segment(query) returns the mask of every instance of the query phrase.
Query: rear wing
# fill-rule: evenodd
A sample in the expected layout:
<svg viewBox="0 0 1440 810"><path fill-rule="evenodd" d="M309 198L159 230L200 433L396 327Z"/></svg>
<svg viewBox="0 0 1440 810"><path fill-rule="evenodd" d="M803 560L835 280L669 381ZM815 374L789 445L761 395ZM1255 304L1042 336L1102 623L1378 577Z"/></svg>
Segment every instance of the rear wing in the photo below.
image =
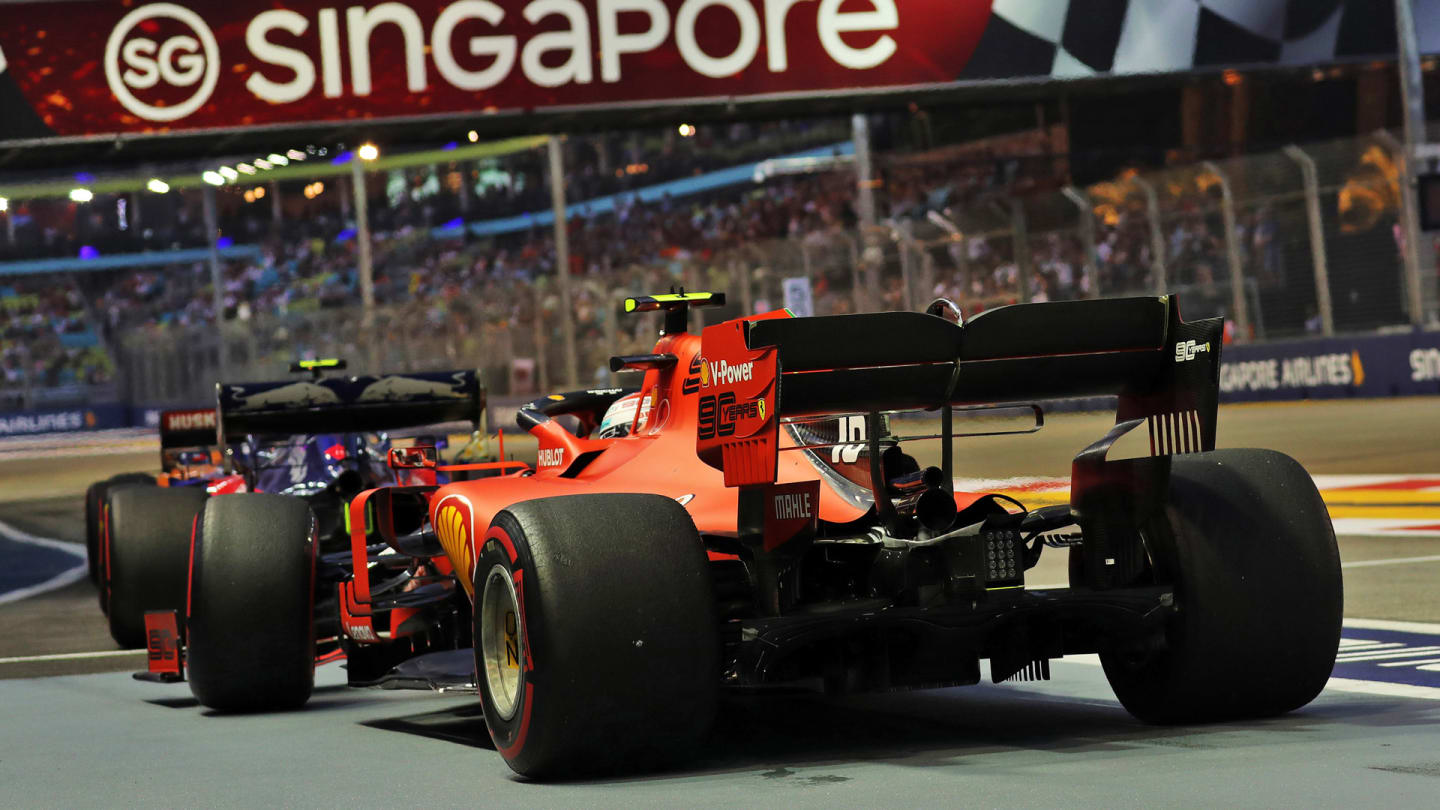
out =
<svg viewBox="0 0 1440 810"><path fill-rule="evenodd" d="M720 428L707 438L703 423L696 449L707 462L724 470L729 486L773 482L780 418L916 410L1108 395L1118 395L1117 423L1142 419L1150 421L1153 454L1163 454L1214 449L1217 417L1222 319L1183 322L1175 296L1014 305L984 312L962 326L931 314L902 312L728 322L705 329L701 354L714 369L744 369L717 379L714 396L727 400L716 416Z"/></svg>
<svg viewBox="0 0 1440 810"><path fill-rule="evenodd" d="M486 404L485 392L477 370L452 371L374 376L336 377L303 381L233 384L217 384L217 434L221 445L248 435L298 435L302 434L388 431L456 421L467 421L478 431Z"/></svg>
<svg viewBox="0 0 1440 810"><path fill-rule="evenodd" d="M159 423L160 442L162 450L170 449L208 447L214 445L217 439L217 412L215 408L203 409L169 410L161 412Z"/></svg>

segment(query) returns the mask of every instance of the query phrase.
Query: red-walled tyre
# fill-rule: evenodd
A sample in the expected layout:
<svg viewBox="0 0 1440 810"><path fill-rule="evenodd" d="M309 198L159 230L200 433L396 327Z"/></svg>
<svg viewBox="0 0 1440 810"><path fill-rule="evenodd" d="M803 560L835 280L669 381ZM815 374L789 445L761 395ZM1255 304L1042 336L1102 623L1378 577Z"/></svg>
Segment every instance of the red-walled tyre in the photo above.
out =
<svg viewBox="0 0 1440 810"><path fill-rule="evenodd" d="M228 712L274 711L298 708L308 701L314 682L314 573L317 525L308 504L296 497L249 493L216 496L208 501L197 526L193 551L189 617L187 623L187 676L196 699L205 707Z"/></svg>
<svg viewBox="0 0 1440 810"><path fill-rule="evenodd" d="M89 485L85 497L85 510L87 567L91 582L98 587L102 585L102 570L100 549L103 531L102 516L107 495L110 489L123 485L156 486L155 476L142 473L126 473ZM102 588L101 595L101 603L102 611L108 610Z"/></svg>
<svg viewBox="0 0 1440 810"><path fill-rule="evenodd" d="M102 575L102 592L106 595L109 626L112 637L123 648L144 648L147 642L143 615L149 610L183 610L186 596L190 539L194 519L208 498L203 487L167 488L124 485L110 488L106 500L108 515L105 543L107 560Z"/></svg>
<svg viewBox="0 0 1440 810"><path fill-rule="evenodd" d="M498 515L484 538L475 573L475 634L477 671L487 725L496 748L514 771L529 778L548 779L651 769L678 763L690 757L708 733L716 712L720 679L718 630L706 555L690 516L674 500L654 495L604 494L549 498L515 504Z"/></svg>

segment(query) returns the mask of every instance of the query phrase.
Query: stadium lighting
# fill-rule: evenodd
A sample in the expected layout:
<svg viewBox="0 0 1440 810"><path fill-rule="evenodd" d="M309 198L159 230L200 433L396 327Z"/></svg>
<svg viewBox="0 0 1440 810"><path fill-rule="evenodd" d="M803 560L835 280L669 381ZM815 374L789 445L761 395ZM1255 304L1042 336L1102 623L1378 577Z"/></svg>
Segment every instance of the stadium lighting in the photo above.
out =
<svg viewBox="0 0 1440 810"><path fill-rule="evenodd" d="M7 198L0 197L0 212L4 212L8 211L8 206L9 202Z"/></svg>
<svg viewBox="0 0 1440 810"><path fill-rule="evenodd" d="M253 190L254 196L258 199L263 199L267 193L264 186L256 186Z"/></svg>
<svg viewBox="0 0 1440 810"><path fill-rule="evenodd" d="M357 149L357 154L361 160L368 162L373 161L379 157L379 148L372 143L367 142Z"/></svg>
<svg viewBox="0 0 1440 810"><path fill-rule="evenodd" d="M79 203L87 203L93 200L94 195L90 190L83 188L78 188L70 190L69 197L72 201Z"/></svg>
<svg viewBox="0 0 1440 810"><path fill-rule="evenodd" d="M687 123L679 126L678 131L681 137L687 138L692 137L696 134L697 130L695 126Z"/></svg>
<svg viewBox="0 0 1440 810"><path fill-rule="evenodd" d="M207 183L214 186L220 186L224 184L225 178L220 174L214 171L207 171L202 174L202 179Z"/></svg>
<svg viewBox="0 0 1440 810"><path fill-rule="evenodd" d="M252 163L257 169L264 170L269 170L273 168L271 163L262 159L257 159Z"/></svg>
<svg viewBox="0 0 1440 810"><path fill-rule="evenodd" d="M253 190L246 190L243 196L246 203L253 203L257 200Z"/></svg>
<svg viewBox="0 0 1440 810"><path fill-rule="evenodd" d="M267 156L267 161L272 164L279 166L286 166L289 162L289 158L279 154L273 153Z"/></svg>
<svg viewBox="0 0 1440 810"><path fill-rule="evenodd" d="M478 131L472 130L467 133L468 140L472 143L478 142L479 136Z"/></svg>
<svg viewBox="0 0 1440 810"><path fill-rule="evenodd" d="M157 194L163 194L170 190L170 184L157 177L152 177L149 182L144 186Z"/></svg>
<svg viewBox="0 0 1440 810"><path fill-rule="evenodd" d="M236 170L227 166L223 166L218 169L220 175L222 175L226 180L233 181L237 180L239 176Z"/></svg>
<svg viewBox="0 0 1440 810"><path fill-rule="evenodd" d="M245 163L237 164L236 169L240 172L248 175L252 175L256 173L255 167Z"/></svg>
<svg viewBox="0 0 1440 810"><path fill-rule="evenodd" d="M306 157L305 153L295 149L291 149L287 151L286 156L293 161L303 161Z"/></svg>

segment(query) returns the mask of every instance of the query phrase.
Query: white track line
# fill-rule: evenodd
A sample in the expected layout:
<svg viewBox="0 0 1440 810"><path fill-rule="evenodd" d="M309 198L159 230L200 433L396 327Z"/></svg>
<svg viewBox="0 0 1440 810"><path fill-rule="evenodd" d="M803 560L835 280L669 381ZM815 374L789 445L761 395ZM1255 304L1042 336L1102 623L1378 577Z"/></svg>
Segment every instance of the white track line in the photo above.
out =
<svg viewBox="0 0 1440 810"><path fill-rule="evenodd" d="M1429 555L1425 556L1394 558L1389 558L1342 563L1341 567L1345 569L1413 563L1440 562L1440 555Z"/></svg>
<svg viewBox="0 0 1440 810"><path fill-rule="evenodd" d="M1331 677L1326 686L1326 690L1368 694L1392 697L1401 697L1434 700L1440 700L1440 688L1404 684Z"/></svg>
<svg viewBox="0 0 1440 810"><path fill-rule="evenodd" d="M1440 624L1374 619L1346 618L1343 622L1345 628L1383 630L1440 635Z"/></svg>
<svg viewBox="0 0 1440 810"><path fill-rule="evenodd" d="M146 654L147 650L140 649L136 650L121 650L88 652L27 656L0 658L0 665L40 662L92 659Z"/></svg>
<svg viewBox="0 0 1440 810"><path fill-rule="evenodd" d="M68 543L32 535L0 521L0 534L17 542L53 549L69 554L77 558L78 564L41 583L0 594L0 605L11 603L66 586L85 578L87 574L87 562L84 548Z"/></svg>

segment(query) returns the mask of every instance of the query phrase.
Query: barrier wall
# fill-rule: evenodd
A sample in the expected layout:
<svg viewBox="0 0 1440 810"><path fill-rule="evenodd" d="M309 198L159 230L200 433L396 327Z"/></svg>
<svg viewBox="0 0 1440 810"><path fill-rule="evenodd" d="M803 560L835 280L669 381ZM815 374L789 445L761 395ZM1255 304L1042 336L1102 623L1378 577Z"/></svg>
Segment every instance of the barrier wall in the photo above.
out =
<svg viewBox="0 0 1440 810"><path fill-rule="evenodd" d="M1248 346L1226 346L1222 355L1221 402L1237 402L1376 397L1440 394L1440 332L1415 331L1402 333L1288 341Z"/></svg>
<svg viewBox="0 0 1440 810"><path fill-rule="evenodd" d="M130 407L117 403L107 403L81 408L37 410L0 413L0 437L40 434L44 433L110 429L129 427L134 424Z"/></svg>

